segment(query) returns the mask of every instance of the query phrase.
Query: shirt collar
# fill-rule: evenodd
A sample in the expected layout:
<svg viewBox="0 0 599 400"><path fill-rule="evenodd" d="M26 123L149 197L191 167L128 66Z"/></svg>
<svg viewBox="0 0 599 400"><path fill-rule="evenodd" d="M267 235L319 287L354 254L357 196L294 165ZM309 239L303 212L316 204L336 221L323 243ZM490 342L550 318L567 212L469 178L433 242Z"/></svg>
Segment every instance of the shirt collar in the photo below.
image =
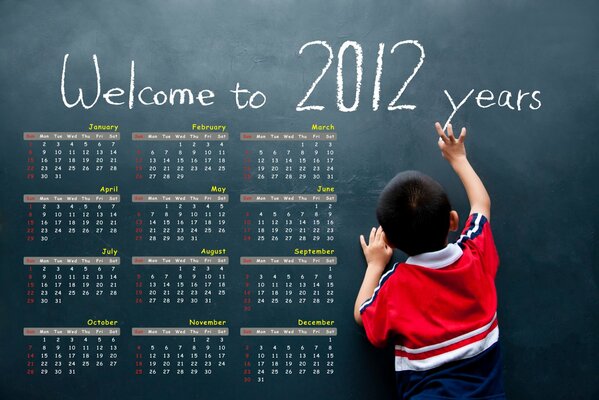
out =
<svg viewBox="0 0 599 400"><path fill-rule="evenodd" d="M450 243L444 248L440 250L432 252L428 252L409 257L405 263L408 264L420 266L433 269L439 269L450 265L459 259L463 253L461 247L454 243Z"/></svg>

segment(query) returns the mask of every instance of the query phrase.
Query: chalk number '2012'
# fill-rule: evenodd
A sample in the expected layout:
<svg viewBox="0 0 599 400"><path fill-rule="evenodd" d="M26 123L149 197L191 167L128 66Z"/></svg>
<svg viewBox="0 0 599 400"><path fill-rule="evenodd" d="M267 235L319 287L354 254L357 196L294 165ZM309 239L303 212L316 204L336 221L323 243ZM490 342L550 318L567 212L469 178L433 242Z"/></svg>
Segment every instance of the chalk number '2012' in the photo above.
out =
<svg viewBox="0 0 599 400"><path fill-rule="evenodd" d="M361 45L354 41L346 41L340 46L337 56L337 108L343 112L352 112L357 110L359 105L363 71L363 53ZM387 110L415 109L416 105L404 104L397 104L406 88L423 64L425 56L424 48L417 40L404 40L394 44L390 51L391 55L401 46L408 45L417 47L420 52L420 58L412 73L405 81L395 96L387 106ZM332 47L325 41L313 41L305 43L299 51L300 56L307 47L319 45L325 48L328 52L328 59L320 74L314 81L304 96L296 106L296 111L315 110L323 110L325 106L319 105L307 105L305 104L317 85L331 66L333 62L334 53ZM356 80L354 98L353 103L347 107L344 99L343 80L343 63L345 51L351 47L355 53L356 71ZM380 85L383 68L383 59L385 47L385 43L379 43L376 72L372 100L372 109L376 112L379 108L381 87Z"/></svg>

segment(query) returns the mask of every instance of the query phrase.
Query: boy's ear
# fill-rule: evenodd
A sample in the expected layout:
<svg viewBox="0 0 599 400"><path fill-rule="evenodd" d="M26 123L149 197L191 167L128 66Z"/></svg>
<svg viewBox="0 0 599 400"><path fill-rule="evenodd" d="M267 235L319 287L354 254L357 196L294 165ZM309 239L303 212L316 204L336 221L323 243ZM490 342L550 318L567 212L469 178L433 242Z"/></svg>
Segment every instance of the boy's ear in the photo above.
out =
<svg viewBox="0 0 599 400"><path fill-rule="evenodd" d="M459 227L459 217L458 213L454 210L453 209L450 213L449 218L450 219L449 224L449 231L457 231Z"/></svg>
<svg viewBox="0 0 599 400"><path fill-rule="evenodd" d="M395 247L388 239L386 235L386 233L385 235L383 231L383 237L385 244L389 247L393 249L395 249Z"/></svg>

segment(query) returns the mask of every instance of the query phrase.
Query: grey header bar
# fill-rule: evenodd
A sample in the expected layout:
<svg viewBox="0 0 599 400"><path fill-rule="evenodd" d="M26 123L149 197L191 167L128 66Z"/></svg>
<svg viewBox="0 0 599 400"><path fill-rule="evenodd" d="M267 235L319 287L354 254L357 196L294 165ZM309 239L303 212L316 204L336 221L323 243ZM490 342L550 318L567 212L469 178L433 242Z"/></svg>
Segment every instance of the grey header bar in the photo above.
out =
<svg viewBox="0 0 599 400"><path fill-rule="evenodd" d="M227 132L132 132L132 141L225 141L229 139L229 136Z"/></svg>
<svg viewBox="0 0 599 400"><path fill-rule="evenodd" d="M132 265L172 265L174 266L181 265L229 265L229 257L214 257L180 256L132 256Z"/></svg>
<svg viewBox="0 0 599 400"><path fill-rule="evenodd" d="M43 141L44 140L57 140L84 141L88 140L103 141L115 141L120 140L120 132L23 132L23 140Z"/></svg>
<svg viewBox="0 0 599 400"><path fill-rule="evenodd" d="M32 194L24 194L23 199L24 203L120 203L120 195L107 195L85 194L50 194L46 195Z"/></svg>
<svg viewBox="0 0 599 400"><path fill-rule="evenodd" d="M240 330L240 336L337 336L337 328L316 328L294 327L262 327L254 328L242 327Z"/></svg>
<svg viewBox="0 0 599 400"><path fill-rule="evenodd" d="M240 265L337 265L337 257L268 257L270 256L262 257L248 257L242 256L240 259Z"/></svg>
<svg viewBox="0 0 599 400"><path fill-rule="evenodd" d="M156 327L144 328L134 327L132 330L132 336L229 336L229 328L200 328L180 327L182 328L174 327Z"/></svg>
<svg viewBox="0 0 599 400"><path fill-rule="evenodd" d="M94 265L120 265L120 257L27 257L27 256L23 258L23 265L58 265L71 266Z"/></svg>
<svg viewBox="0 0 599 400"><path fill-rule="evenodd" d="M261 202L263 203L280 202L337 202L337 194L326 194L328 195L320 194L240 194L240 202Z"/></svg>
<svg viewBox="0 0 599 400"><path fill-rule="evenodd" d="M181 203L225 203L229 201L229 195L225 194L132 194L132 202L135 203L141 202L156 203L168 202Z"/></svg>
<svg viewBox="0 0 599 400"><path fill-rule="evenodd" d="M337 136L335 132L241 132L240 137L241 141L333 141L337 139Z"/></svg>
<svg viewBox="0 0 599 400"><path fill-rule="evenodd" d="M27 327L23 329L23 335L26 336L120 336L120 328L106 328L84 327L45 327L35 328Z"/></svg>

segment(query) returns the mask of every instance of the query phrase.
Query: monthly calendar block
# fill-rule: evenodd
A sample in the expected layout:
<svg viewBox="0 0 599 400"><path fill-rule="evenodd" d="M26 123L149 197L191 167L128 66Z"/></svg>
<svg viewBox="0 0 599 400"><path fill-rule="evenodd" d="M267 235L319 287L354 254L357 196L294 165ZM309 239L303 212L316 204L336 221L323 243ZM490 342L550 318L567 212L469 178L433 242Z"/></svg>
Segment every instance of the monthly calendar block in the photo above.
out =
<svg viewBox="0 0 599 400"><path fill-rule="evenodd" d="M26 209L26 239L30 242L38 241L45 242L58 239L67 239L71 240L92 235L105 238L112 237L118 233L118 225L119 217L118 206L120 202L120 195L116 194L107 195L93 194L24 194L23 199Z"/></svg>
<svg viewBox="0 0 599 400"><path fill-rule="evenodd" d="M276 381L286 381L309 378L311 382L317 376L329 376L335 374L335 356L334 339L337 334L337 328L333 327L243 327L239 330L244 343L243 378L243 383L263 383L271 380Z"/></svg>
<svg viewBox="0 0 599 400"><path fill-rule="evenodd" d="M26 327L22 330L26 340L26 374L31 375L73 375L81 373L97 373L104 369L117 367L119 360L119 344L120 328L116 327L107 328L103 327Z"/></svg>
<svg viewBox="0 0 599 400"><path fill-rule="evenodd" d="M186 306L192 304L217 304L224 300L230 290L227 277L229 260L227 256L221 257L173 256L134 256L131 261L135 275L135 304L157 304ZM226 249L221 249L220 253L226 253Z"/></svg>
<svg viewBox="0 0 599 400"><path fill-rule="evenodd" d="M26 179L34 181L46 181L77 180L82 178L105 177L115 176L119 170L118 165L120 132L24 132L23 137L26 144Z"/></svg>
<svg viewBox="0 0 599 400"><path fill-rule="evenodd" d="M240 200L244 207L243 232L243 240L256 243L267 242L331 244L335 239L335 205L338 196L334 194L240 194Z"/></svg>
<svg viewBox="0 0 599 400"><path fill-rule="evenodd" d="M229 138L227 132L135 132L131 134L135 145L135 179L143 181L164 181L187 182L217 179L227 172L227 142Z"/></svg>
<svg viewBox="0 0 599 400"><path fill-rule="evenodd" d="M161 376L168 375L202 375L208 377L218 375L229 366L227 338L230 330L224 325L226 321L220 321L208 320L201 323L213 323L221 326L215 327L132 327L132 334L135 344L134 374L139 375Z"/></svg>
<svg viewBox="0 0 599 400"><path fill-rule="evenodd" d="M336 151L334 145L338 135L334 132L242 132L239 137L244 144L243 157L243 179L248 182L272 182L297 181L310 183L321 182L332 182L337 178L335 165Z"/></svg>
<svg viewBox="0 0 599 400"><path fill-rule="evenodd" d="M227 231L227 205L229 198L227 194L134 194L131 199L135 206L135 225L134 229L135 241L162 242L197 242L224 235Z"/></svg>
<svg viewBox="0 0 599 400"><path fill-rule="evenodd" d="M120 257L29 257L24 257L23 261L26 271L26 304L85 304L89 302L97 306L101 301L118 295L119 291Z"/></svg>
<svg viewBox="0 0 599 400"><path fill-rule="evenodd" d="M242 256L239 263L244 267L243 304L244 312L275 310L287 311L296 310L300 307L308 309L317 306L330 307L335 301L335 282L334 269L337 262L337 257L254 257Z"/></svg>

